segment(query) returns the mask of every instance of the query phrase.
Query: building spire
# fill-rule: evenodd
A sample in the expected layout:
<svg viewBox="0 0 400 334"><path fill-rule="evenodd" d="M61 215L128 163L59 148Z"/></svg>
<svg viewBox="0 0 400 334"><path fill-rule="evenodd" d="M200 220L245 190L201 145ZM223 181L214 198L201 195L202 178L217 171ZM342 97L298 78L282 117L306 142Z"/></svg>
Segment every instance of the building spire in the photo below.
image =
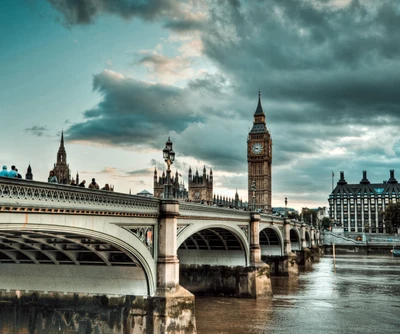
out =
<svg viewBox="0 0 400 334"><path fill-rule="evenodd" d="M60 143L60 147L64 147L64 143L63 130L62 131Z"/></svg>
<svg viewBox="0 0 400 334"><path fill-rule="evenodd" d="M259 88L258 95L258 103L255 114L253 115L264 115L264 113L261 103L261 92Z"/></svg>

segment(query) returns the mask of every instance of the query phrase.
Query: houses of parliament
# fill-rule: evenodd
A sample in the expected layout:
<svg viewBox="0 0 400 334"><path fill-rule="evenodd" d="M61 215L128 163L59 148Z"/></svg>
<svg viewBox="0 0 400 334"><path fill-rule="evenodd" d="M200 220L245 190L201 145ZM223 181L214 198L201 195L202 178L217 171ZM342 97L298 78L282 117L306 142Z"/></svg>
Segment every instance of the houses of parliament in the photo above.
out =
<svg viewBox="0 0 400 334"><path fill-rule="evenodd" d="M173 198L199 203L212 204L241 208L251 205L253 209L269 213L271 209L271 175L272 153L272 139L266 125L266 118L261 103L261 95L258 91L258 103L254 115L253 125L251 130L248 135L247 142L248 184L248 204L243 202L239 197L237 192L231 197L220 196L213 193L213 172L211 168L207 171L205 165L201 174L197 169L194 172L190 166L188 172L188 189L186 189L184 181L178 171L171 178ZM67 159L67 155L64 144L64 137L62 132L56 160L52 169L60 184L71 184L71 173ZM155 168L153 179L153 196L159 198L164 198L164 188L167 182L167 176L164 170L160 176ZM33 176L30 164L27 170L26 179L32 180ZM77 173L75 179L76 184L79 184L79 174Z"/></svg>
<svg viewBox="0 0 400 334"><path fill-rule="evenodd" d="M268 213L272 212L271 201L271 187L272 139L266 125L266 119L261 102L261 95L259 90L258 97L258 103L254 115L253 125L247 139L248 184L248 205L252 205L253 209L262 211ZM237 191L232 198L217 196L213 193L213 173L211 168L208 175L205 166L201 175L197 169L195 173L189 167L188 176L188 190L185 189L184 182L178 179L180 175L177 171L174 177L171 178L173 197L180 199L186 199L193 202L209 203L226 206L240 207L247 206L240 200ZM168 178L164 172L159 177L156 169L154 172L154 197L163 198L164 188Z"/></svg>

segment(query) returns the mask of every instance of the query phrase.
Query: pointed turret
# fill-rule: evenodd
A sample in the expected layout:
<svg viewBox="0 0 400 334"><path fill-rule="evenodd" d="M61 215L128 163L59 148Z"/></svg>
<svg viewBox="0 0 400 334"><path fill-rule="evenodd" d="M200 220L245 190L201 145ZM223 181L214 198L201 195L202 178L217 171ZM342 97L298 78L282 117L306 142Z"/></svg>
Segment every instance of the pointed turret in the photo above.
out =
<svg viewBox="0 0 400 334"><path fill-rule="evenodd" d="M60 147L64 148L64 143L63 130L62 131L60 143Z"/></svg>
<svg viewBox="0 0 400 334"><path fill-rule="evenodd" d="M33 176L32 171L30 164L29 165L27 169L27 172L25 176L26 180L33 180Z"/></svg>
<svg viewBox="0 0 400 334"><path fill-rule="evenodd" d="M261 102L261 93L259 89L258 96L258 102L256 110L254 114L254 118L252 130L251 129L250 134L253 133L265 133L267 132L265 114L262 107Z"/></svg>
<svg viewBox="0 0 400 334"><path fill-rule="evenodd" d="M64 184L69 184L71 180L69 166L67 163L67 156L64 144L64 139L63 132L62 130L60 141L60 145L57 154L57 161L54 165L54 166L53 170L57 178L59 183Z"/></svg>
<svg viewBox="0 0 400 334"><path fill-rule="evenodd" d="M256 116L257 115L261 115L265 116L261 103L261 99L260 97L261 93L259 89L258 96L258 104L254 115Z"/></svg>

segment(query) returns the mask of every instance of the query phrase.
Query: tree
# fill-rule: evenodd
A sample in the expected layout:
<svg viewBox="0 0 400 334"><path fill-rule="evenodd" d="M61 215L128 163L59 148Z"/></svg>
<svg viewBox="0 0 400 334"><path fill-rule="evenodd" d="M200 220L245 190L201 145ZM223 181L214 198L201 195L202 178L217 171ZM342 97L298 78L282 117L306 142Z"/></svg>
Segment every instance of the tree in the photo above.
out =
<svg viewBox="0 0 400 334"><path fill-rule="evenodd" d="M295 212L288 212L288 218L290 219L294 219L299 220L299 214Z"/></svg>
<svg viewBox="0 0 400 334"><path fill-rule="evenodd" d="M386 207L383 213L383 217L385 221L386 231L388 233L393 233L397 232L397 231L400 226L400 202L394 203L390 202Z"/></svg>
<svg viewBox="0 0 400 334"><path fill-rule="evenodd" d="M331 223L329 218L328 217L324 217L321 222L321 225L323 229L328 229L330 227Z"/></svg>
<svg viewBox="0 0 400 334"><path fill-rule="evenodd" d="M302 212L303 218L305 223L310 224L316 225L317 223L317 210L306 208L302 208Z"/></svg>

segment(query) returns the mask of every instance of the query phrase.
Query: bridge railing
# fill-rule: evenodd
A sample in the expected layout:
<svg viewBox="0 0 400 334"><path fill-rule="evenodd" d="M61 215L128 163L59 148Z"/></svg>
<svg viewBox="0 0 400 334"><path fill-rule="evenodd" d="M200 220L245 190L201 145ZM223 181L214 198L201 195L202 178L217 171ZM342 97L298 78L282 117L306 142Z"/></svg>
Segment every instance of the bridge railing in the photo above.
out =
<svg viewBox="0 0 400 334"><path fill-rule="evenodd" d="M155 198L145 198L141 196L125 194L102 190L89 189L81 187L25 180L0 177L0 211L16 211L39 212L47 211L69 213L83 213L106 214L110 212L118 212L128 214L133 214L136 212L158 215L159 211L159 200Z"/></svg>
<svg viewBox="0 0 400 334"><path fill-rule="evenodd" d="M250 218L250 211L238 210L239 209L221 207L203 204L199 204L190 202L181 201L180 204L180 209L179 209L181 217L218 217L227 219L244 221L248 222Z"/></svg>

